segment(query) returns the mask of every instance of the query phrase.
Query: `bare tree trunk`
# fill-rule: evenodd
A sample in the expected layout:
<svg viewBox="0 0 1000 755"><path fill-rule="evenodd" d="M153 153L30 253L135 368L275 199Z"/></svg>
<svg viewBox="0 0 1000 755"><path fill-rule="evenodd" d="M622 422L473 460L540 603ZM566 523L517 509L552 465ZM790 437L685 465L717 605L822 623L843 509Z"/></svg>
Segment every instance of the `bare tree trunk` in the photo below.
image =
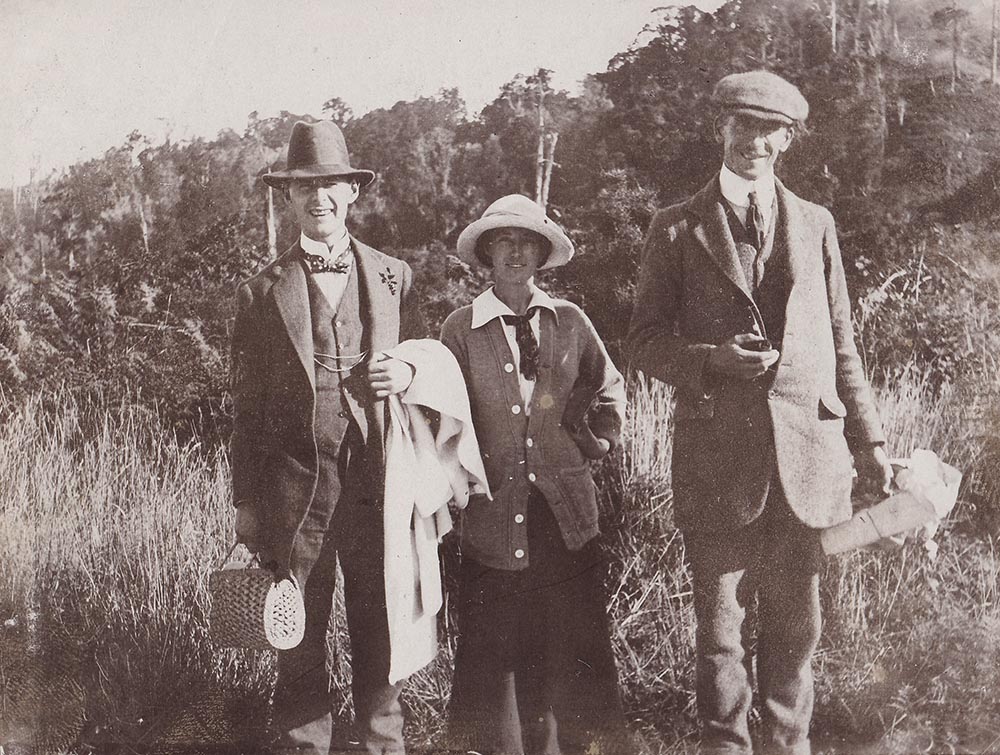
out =
<svg viewBox="0 0 1000 755"><path fill-rule="evenodd" d="M834 55L837 53L837 0L831 0L830 14L831 28L831 48Z"/></svg>
<svg viewBox="0 0 1000 755"><path fill-rule="evenodd" d="M144 200L141 192L133 181L133 200L140 223L140 227L142 235L144 252L149 255L149 228L144 207Z"/></svg>
<svg viewBox="0 0 1000 755"><path fill-rule="evenodd" d="M537 110L538 122L537 126L538 132L538 140L536 160L536 181L535 198L536 202L544 207L544 203L542 199L543 178L545 158L545 129L543 107L544 94L543 83L540 79L538 85L538 91Z"/></svg>
<svg viewBox="0 0 1000 755"><path fill-rule="evenodd" d="M548 143L548 154L545 163L544 177L540 204L544 210L547 206L551 179L554 166L554 154L559 134L554 132L548 135L547 141Z"/></svg>
<svg viewBox="0 0 1000 755"><path fill-rule="evenodd" d="M956 84L960 76L958 61L959 49L959 15L957 5L957 0L953 0L952 4L953 48L953 64L952 69L951 92L954 93L956 88Z"/></svg>
<svg viewBox="0 0 1000 755"><path fill-rule="evenodd" d="M865 0L858 0L855 12L854 35L853 53L856 57L860 57L862 52L862 45L863 35L862 33L865 28Z"/></svg>
<svg viewBox="0 0 1000 755"><path fill-rule="evenodd" d="M997 85L998 61L998 37L997 33L998 15L998 0L993 0L992 9L991 36L991 74L990 81L991 85Z"/></svg>
<svg viewBox="0 0 1000 755"><path fill-rule="evenodd" d="M265 219L268 248L268 260L271 261L277 258L276 234L274 210L273 190L271 186L267 184L266 189L265 212Z"/></svg>
<svg viewBox="0 0 1000 755"><path fill-rule="evenodd" d="M37 186L36 179L38 172L39 155L35 154L33 157L33 164L29 171L29 193L32 210L32 229L37 228L38 220L38 208L40 197L40 193Z"/></svg>

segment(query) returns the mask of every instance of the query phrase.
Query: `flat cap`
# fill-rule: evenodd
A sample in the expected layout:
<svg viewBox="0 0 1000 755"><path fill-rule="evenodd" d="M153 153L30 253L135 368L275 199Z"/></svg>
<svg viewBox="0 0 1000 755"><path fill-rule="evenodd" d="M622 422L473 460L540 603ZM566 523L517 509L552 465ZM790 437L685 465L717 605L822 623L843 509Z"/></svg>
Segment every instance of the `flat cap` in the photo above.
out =
<svg viewBox="0 0 1000 755"><path fill-rule="evenodd" d="M727 75L716 84L713 96L714 100L726 113L743 113L765 119L771 119L791 124L798 121L805 121L809 108L808 103L797 87L780 76L764 70Z"/></svg>

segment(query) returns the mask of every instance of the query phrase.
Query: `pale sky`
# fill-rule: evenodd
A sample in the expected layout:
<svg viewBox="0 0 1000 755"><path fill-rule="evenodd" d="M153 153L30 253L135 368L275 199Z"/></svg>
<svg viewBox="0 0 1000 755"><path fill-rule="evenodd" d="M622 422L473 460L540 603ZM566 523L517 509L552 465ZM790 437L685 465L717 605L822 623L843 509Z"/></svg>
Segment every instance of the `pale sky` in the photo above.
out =
<svg viewBox="0 0 1000 755"><path fill-rule="evenodd" d="M176 141L202 136L210 138L227 126L241 133L252 110L266 117L284 110L321 116L322 103L337 95L358 114L457 86L472 116L496 97L501 86L519 73L530 73L540 66L554 70L556 87L576 92L584 75L604 71L610 58L632 44L663 0L251 0L0 0L0 185L25 181L32 163L43 173L103 153L137 129L158 145L168 133ZM698 7L716 8L723 0L698 0Z"/></svg>

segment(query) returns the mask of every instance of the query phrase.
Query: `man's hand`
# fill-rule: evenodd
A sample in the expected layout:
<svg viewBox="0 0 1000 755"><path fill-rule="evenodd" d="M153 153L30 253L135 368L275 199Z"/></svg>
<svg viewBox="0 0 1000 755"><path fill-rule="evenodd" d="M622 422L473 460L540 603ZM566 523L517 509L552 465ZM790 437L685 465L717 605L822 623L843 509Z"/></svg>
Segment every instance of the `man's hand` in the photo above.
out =
<svg viewBox="0 0 1000 755"><path fill-rule="evenodd" d="M236 541L245 545L251 553L257 553L261 548L258 518L252 506L247 503L237 507L235 526Z"/></svg>
<svg viewBox="0 0 1000 755"><path fill-rule="evenodd" d="M760 351L744 348L761 340L757 335L747 333L736 335L711 350L706 360L708 367L714 372L728 377L746 380L750 380L764 374L780 357L780 353L774 349Z"/></svg>
<svg viewBox="0 0 1000 755"><path fill-rule="evenodd" d="M375 352L367 368L367 376L370 388L376 399L383 399L406 390L412 382L414 375L414 369L410 364L388 356L381 352Z"/></svg>
<svg viewBox="0 0 1000 755"><path fill-rule="evenodd" d="M890 492L894 473L889 459L882 445L873 445L869 451L860 453L855 459L859 474L863 482L871 488L886 494Z"/></svg>

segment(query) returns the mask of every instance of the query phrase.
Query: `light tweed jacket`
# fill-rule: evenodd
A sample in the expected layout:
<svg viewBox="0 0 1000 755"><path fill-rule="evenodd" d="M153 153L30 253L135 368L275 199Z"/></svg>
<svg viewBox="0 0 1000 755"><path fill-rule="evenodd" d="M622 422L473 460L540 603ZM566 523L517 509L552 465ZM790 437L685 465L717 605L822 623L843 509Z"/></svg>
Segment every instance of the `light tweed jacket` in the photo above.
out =
<svg viewBox="0 0 1000 755"><path fill-rule="evenodd" d="M747 287L727 221L717 177L689 200L657 213L647 236L629 340L630 363L647 375L677 387L672 467L676 517L681 528L705 532L730 529L750 522L762 512L775 469L793 511L807 526L829 526L850 517L851 462L849 444L856 449L885 440L854 341L849 298L833 218L826 209L797 197L778 182L775 252L787 253L790 286L783 333L768 336L780 342L781 357L776 370L755 381L720 379L706 384L705 359L712 346L741 333L753 332L761 317Z"/></svg>

